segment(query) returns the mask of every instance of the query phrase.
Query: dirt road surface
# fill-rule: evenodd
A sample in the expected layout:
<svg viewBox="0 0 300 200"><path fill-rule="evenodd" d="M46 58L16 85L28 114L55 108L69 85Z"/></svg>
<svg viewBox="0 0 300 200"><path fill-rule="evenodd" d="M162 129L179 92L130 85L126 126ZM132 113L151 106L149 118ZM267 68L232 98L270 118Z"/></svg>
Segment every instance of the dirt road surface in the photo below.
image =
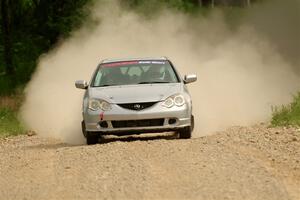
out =
<svg viewBox="0 0 300 200"><path fill-rule="evenodd" d="M163 136L149 136L129 137L120 139L108 138L103 143L92 146L73 146L64 144L57 140L42 138L38 136L20 136L0 139L0 199L6 200L15 199L30 200L39 199L202 199L206 200L213 199L241 199L245 200L252 199L271 200L300 199L300 131L295 128L267 128L264 124L252 127L234 127L214 135L187 140L173 139L173 135Z"/></svg>

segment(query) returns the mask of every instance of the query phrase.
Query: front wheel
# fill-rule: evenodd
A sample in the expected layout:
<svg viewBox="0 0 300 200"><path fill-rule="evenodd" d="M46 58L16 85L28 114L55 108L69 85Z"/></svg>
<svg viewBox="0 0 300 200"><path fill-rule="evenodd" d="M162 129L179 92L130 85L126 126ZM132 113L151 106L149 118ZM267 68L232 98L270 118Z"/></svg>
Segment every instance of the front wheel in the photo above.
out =
<svg viewBox="0 0 300 200"><path fill-rule="evenodd" d="M192 134L192 127L190 126L186 127L185 127L180 130L179 131L179 138L182 139L187 139L191 138Z"/></svg>
<svg viewBox="0 0 300 200"><path fill-rule="evenodd" d="M85 123L83 120L81 123L82 132L85 138L87 136L86 132Z"/></svg>
<svg viewBox="0 0 300 200"><path fill-rule="evenodd" d="M195 124L194 119L194 115L192 115L191 118L191 131L195 130L194 129L194 122Z"/></svg>
<svg viewBox="0 0 300 200"><path fill-rule="evenodd" d="M99 140L99 136L96 134L92 134L88 132L86 134L86 142L88 145L92 145L97 144Z"/></svg>
<svg viewBox="0 0 300 200"><path fill-rule="evenodd" d="M81 123L82 128L82 132L86 139L86 143L89 145L97 144L99 140L99 136L97 134L90 132L86 131L85 124L85 123L83 120Z"/></svg>

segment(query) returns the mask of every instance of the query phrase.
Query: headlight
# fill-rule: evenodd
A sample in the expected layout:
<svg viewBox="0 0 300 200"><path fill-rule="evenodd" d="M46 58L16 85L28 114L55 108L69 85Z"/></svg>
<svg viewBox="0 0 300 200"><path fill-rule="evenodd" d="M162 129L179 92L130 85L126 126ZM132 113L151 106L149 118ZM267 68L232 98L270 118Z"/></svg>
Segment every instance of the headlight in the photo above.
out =
<svg viewBox="0 0 300 200"><path fill-rule="evenodd" d="M178 95L174 97L174 102L176 106L180 106L184 105L185 101L183 96L182 95Z"/></svg>
<svg viewBox="0 0 300 200"><path fill-rule="evenodd" d="M179 107L184 105L185 104L185 100L183 96L179 94L175 94L177 95L173 95L169 97L164 101L162 102L162 106L169 108L173 107L174 105L179 106Z"/></svg>
<svg viewBox="0 0 300 200"><path fill-rule="evenodd" d="M90 99L89 102L89 109L92 109L90 110L96 111L100 109L104 111L106 111L111 110L111 106L110 103L109 103L106 101L99 99Z"/></svg>
<svg viewBox="0 0 300 200"><path fill-rule="evenodd" d="M174 106L174 102L173 98L170 97L166 99L162 104L164 107L170 108Z"/></svg>

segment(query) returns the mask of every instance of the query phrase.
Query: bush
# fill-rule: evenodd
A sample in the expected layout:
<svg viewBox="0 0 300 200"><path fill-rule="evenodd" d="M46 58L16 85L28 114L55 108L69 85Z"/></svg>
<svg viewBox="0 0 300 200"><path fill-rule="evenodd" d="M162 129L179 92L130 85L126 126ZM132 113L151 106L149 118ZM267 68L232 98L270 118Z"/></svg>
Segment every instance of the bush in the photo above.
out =
<svg viewBox="0 0 300 200"><path fill-rule="evenodd" d="M18 114L22 101L23 103L24 96L22 92L17 90L17 94L4 96L0 96L0 137L7 137L5 136L24 134L26 130L25 129L24 127L20 122L18 118Z"/></svg>
<svg viewBox="0 0 300 200"><path fill-rule="evenodd" d="M25 130L24 128L19 121L17 117L17 112L10 108L7 108L3 107L5 108L0 108L0 137L10 136L11 135L15 135L24 134Z"/></svg>
<svg viewBox="0 0 300 200"><path fill-rule="evenodd" d="M295 125L300 126L300 91L298 94L294 96L294 99L292 103L288 105L284 106L278 107L273 108L273 114L271 123L276 126L280 126Z"/></svg>

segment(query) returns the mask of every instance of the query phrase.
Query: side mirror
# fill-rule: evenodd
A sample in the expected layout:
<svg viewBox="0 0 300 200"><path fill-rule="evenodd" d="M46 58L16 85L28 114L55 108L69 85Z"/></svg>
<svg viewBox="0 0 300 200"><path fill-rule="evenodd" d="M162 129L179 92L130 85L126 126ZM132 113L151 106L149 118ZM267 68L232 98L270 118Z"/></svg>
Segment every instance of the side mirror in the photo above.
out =
<svg viewBox="0 0 300 200"><path fill-rule="evenodd" d="M190 75L186 75L184 76L184 80L183 80L185 84L191 83L197 81L197 75L193 74L188 74Z"/></svg>
<svg viewBox="0 0 300 200"><path fill-rule="evenodd" d="M87 89L88 87L88 85L87 81L83 80L77 80L75 83L76 88L81 89Z"/></svg>

